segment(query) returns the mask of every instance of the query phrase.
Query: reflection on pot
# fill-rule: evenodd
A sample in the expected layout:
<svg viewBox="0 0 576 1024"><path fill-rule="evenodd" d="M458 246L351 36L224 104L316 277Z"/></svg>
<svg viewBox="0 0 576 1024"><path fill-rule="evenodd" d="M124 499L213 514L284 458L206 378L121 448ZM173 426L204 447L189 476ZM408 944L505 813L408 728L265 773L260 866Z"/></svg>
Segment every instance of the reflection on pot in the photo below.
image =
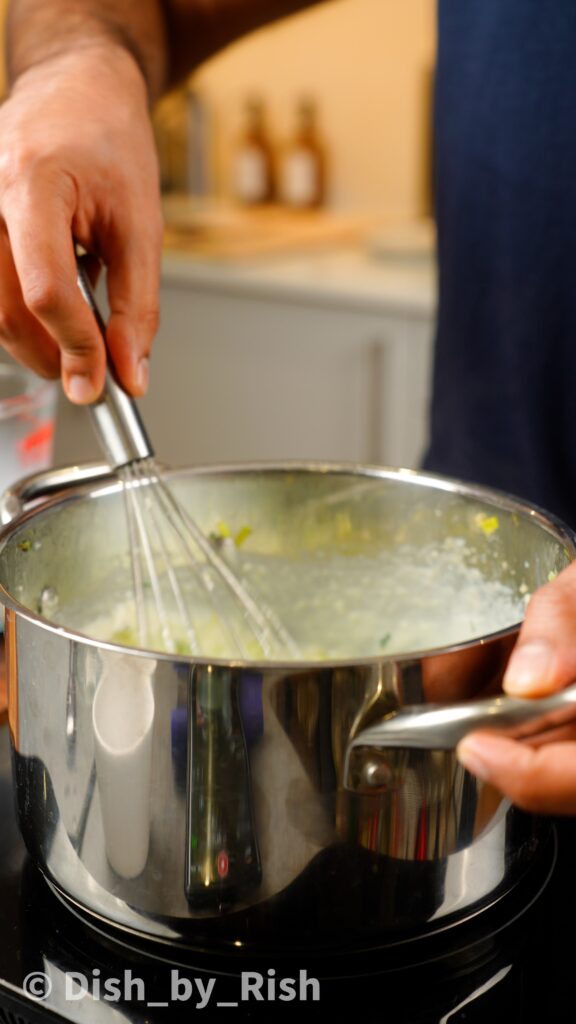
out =
<svg viewBox="0 0 576 1024"><path fill-rule="evenodd" d="M186 893L191 905L199 907L219 907L239 902L261 882L260 856L255 836L247 742L247 735L258 736L258 721L261 717L261 682L249 677L244 680L226 669L214 669L209 666L196 668L191 674L188 703L188 805L187 826Z"/></svg>
<svg viewBox="0 0 576 1024"><path fill-rule="evenodd" d="M391 857L417 861L444 858L466 848L484 831L506 803L497 791L470 776L458 762L453 750L424 750L365 746L351 750L348 776L339 792L338 807L338 832L344 839L357 841L366 848ZM504 669L515 638L507 636L477 647L449 652L382 670L374 690L357 713L351 730L353 738L378 720L384 721L402 707L429 703L442 704L482 697L500 692ZM350 714L344 709L340 712L347 724Z"/></svg>
<svg viewBox="0 0 576 1024"><path fill-rule="evenodd" d="M112 662L107 651L102 651L103 666L101 678L95 693L92 712L96 771L107 859L118 876L129 879L138 876L144 868L148 854L150 834L150 799L152 760L152 740L155 706L151 680L156 666L154 660L137 663L121 656Z"/></svg>

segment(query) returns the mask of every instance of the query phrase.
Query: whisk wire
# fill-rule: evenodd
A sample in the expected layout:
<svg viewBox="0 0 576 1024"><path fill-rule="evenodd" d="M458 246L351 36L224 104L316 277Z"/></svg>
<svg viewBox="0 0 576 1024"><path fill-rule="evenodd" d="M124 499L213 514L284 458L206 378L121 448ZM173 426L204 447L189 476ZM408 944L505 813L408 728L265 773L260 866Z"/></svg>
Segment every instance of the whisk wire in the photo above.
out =
<svg viewBox="0 0 576 1024"><path fill-rule="evenodd" d="M256 601L242 579L238 578L186 510L181 507L163 478L136 404L120 385L112 369L108 366L105 386L101 396L90 408L97 434L110 464L117 469L123 486L130 551L139 643L148 647L159 624L163 647L176 652L177 632L182 626L191 653L199 653L199 640L186 605L185 595L170 557L171 547L166 535L167 526L171 529L170 542L176 538L178 557L184 556L184 567L193 570L189 575L199 582L215 611L221 634L228 636L240 657L252 653L250 640L255 640L264 656L299 656L298 646L270 609ZM78 284L106 343L106 326L97 305L79 247L76 245ZM222 613L222 592L237 605L229 621ZM242 612L250 634L246 640L236 627L238 607ZM171 628L169 613L174 606L180 620L175 629ZM151 591L155 607L151 609L146 589ZM150 615L154 615L159 623L150 623Z"/></svg>
<svg viewBox="0 0 576 1024"><path fill-rule="evenodd" d="M129 551L134 594L138 636L140 646L149 647L149 633L146 613L144 585L142 566L143 555L138 534L138 529L133 504L133 497L130 492L131 481L128 466L118 470L123 485L122 489L128 534L128 547Z"/></svg>
<svg viewBox="0 0 576 1024"><path fill-rule="evenodd" d="M199 654L199 647L197 634L189 615L177 574L168 550L164 534L163 525L156 506L154 487L142 487L142 481L146 482L145 475L140 464L135 462L132 467L132 474L140 484L140 488L134 495L141 493L146 507L146 519L141 521L140 529L148 530L148 526L152 527L156 549L159 557L154 560L160 563L160 575L157 571L159 585L165 575L169 585L168 591L174 602L179 616L179 620L184 629L190 653ZM172 649L176 650L176 639L172 636ZM168 602L164 602L165 609Z"/></svg>
<svg viewBox="0 0 576 1024"><path fill-rule="evenodd" d="M155 604L155 611L158 617L163 644L170 651L176 651L175 643L167 615L155 558L150 541L149 530L145 524L140 505L133 485L134 481L130 480L130 468L126 467L123 471L124 475L124 486L126 490L126 477L128 477L128 500L132 503L133 521L136 525L136 531L134 536L130 538L131 551L133 560L137 558L140 552L143 554L143 561L147 571L147 576L152 592ZM146 603L144 587L141 587L140 592L136 591L136 604L141 606L138 614L141 622L146 618ZM136 537L136 545L133 544Z"/></svg>
<svg viewBox="0 0 576 1024"><path fill-rule="evenodd" d="M161 477L159 468L153 459L136 461L121 469L120 474L127 492L129 515L128 524L133 564L133 578L141 643L150 644L150 631L146 619L145 576L149 581L164 645L171 651L177 650L177 640L170 627L168 609L175 605L191 654L200 654L200 645L186 605L186 600L177 575L174 557L169 549L171 542L176 544L177 556L200 586L214 611L219 629L227 638L233 650L241 657L246 655L246 640L234 626L234 616L223 615L223 597L218 591L207 567L214 570L217 580L224 583L230 594L239 602L251 633L265 654L279 653L290 644L296 649L288 634L283 638L281 625L271 618L269 623L246 589L244 582L238 579L178 503ZM167 594L162 592L162 581L167 585Z"/></svg>
<svg viewBox="0 0 576 1024"><path fill-rule="evenodd" d="M145 463L134 463L131 467L131 475L139 482L146 508L146 520L142 521L141 528L152 527L160 564L160 578L165 574L170 586L170 592L185 631L190 653L199 654L200 648L196 631L191 620L173 562L168 549L166 534L166 526L170 526L180 545L180 553L184 555L186 568L193 571L193 576L206 593L215 612L219 612L216 602L215 588L211 579L207 576L189 548L184 548L176 531L172 520L166 517L158 489L159 479L156 468L150 460ZM226 619L219 617L220 628L228 637L237 653L242 655L242 645L237 633Z"/></svg>
<svg viewBox="0 0 576 1024"><path fill-rule="evenodd" d="M154 480L156 496L162 503L166 516L179 536L190 557L194 559L194 553L189 540L194 542L206 559L240 604L250 627L264 653L269 656L280 650L289 651L292 656L298 657L298 648L291 636L274 615L271 610L256 602L250 593L245 582L238 577L214 548L193 519L175 498L166 483L160 476L156 475ZM144 460L148 466L152 460Z"/></svg>

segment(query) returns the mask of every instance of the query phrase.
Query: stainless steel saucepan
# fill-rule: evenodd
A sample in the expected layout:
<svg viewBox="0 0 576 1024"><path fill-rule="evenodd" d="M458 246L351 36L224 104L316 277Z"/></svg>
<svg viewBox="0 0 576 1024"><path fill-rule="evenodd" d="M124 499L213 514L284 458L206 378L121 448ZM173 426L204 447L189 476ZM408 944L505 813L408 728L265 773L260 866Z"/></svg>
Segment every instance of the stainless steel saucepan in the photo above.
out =
<svg viewBox="0 0 576 1024"><path fill-rule="evenodd" d="M83 608L113 620L132 587L121 484L101 465L28 477L3 498L0 543L0 599L5 606L10 725L19 819L29 852L59 895L78 910L141 935L219 950L335 949L352 940L368 946L388 937L432 931L489 905L520 882L539 854L542 825L467 773L456 760L453 747L466 728L543 713L542 726L572 713L574 693L569 689L549 703L512 702L501 694L501 677L520 623L492 621L491 629L447 640L443 628L426 648L393 652L384 622L377 645L361 656L326 657L281 663L193 657L140 650L123 635L103 639L86 629ZM170 484L208 535L223 521L232 534L250 526L249 547L255 559L320 560L335 551L341 559L369 561L383 552L416 552L453 545L472 575L522 597L563 569L576 556L575 536L549 515L496 492L409 471L311 464L282 464L173 471ZM346 637L357 611L330 590L335 634ZM413 620L423 615L416 570L413 599Z"/></svg>

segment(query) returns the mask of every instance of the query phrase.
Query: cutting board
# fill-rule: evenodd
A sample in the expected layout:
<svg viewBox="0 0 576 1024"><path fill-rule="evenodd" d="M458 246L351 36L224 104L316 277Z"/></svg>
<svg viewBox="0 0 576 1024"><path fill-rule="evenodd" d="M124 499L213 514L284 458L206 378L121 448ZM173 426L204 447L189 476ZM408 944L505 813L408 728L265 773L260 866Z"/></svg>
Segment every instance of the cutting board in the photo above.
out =
<svg viewBox="0 0 576 1024"><path fill-rule="evenodd" d="M164 241L166 249L205 259L241 261L271 254L280 254L354 243L361 239L366 229L366 224L360 218L319 211L290 211L278 206L269 206L250 209L227 205L202 208L187 201L164 201L165 232Z"/></svg>

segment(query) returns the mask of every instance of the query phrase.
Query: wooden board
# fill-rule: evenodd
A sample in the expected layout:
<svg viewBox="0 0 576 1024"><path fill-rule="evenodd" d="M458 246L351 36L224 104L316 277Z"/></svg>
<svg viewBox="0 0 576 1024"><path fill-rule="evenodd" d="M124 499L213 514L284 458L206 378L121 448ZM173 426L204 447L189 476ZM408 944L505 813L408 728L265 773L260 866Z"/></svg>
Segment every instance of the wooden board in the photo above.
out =
<svg viewBox="0 0 576 1024"><path fill-rule="evenodd" d="M225 207L204 212L193 207L182 206L165 208L165 248L177 252L185 252L192 257L219 260L238 260L256 258L260 256L300 252L358 242L365 231L366 223L358 218L319 211L300 211L290 212L274 206L251 209Z"/></svg>

